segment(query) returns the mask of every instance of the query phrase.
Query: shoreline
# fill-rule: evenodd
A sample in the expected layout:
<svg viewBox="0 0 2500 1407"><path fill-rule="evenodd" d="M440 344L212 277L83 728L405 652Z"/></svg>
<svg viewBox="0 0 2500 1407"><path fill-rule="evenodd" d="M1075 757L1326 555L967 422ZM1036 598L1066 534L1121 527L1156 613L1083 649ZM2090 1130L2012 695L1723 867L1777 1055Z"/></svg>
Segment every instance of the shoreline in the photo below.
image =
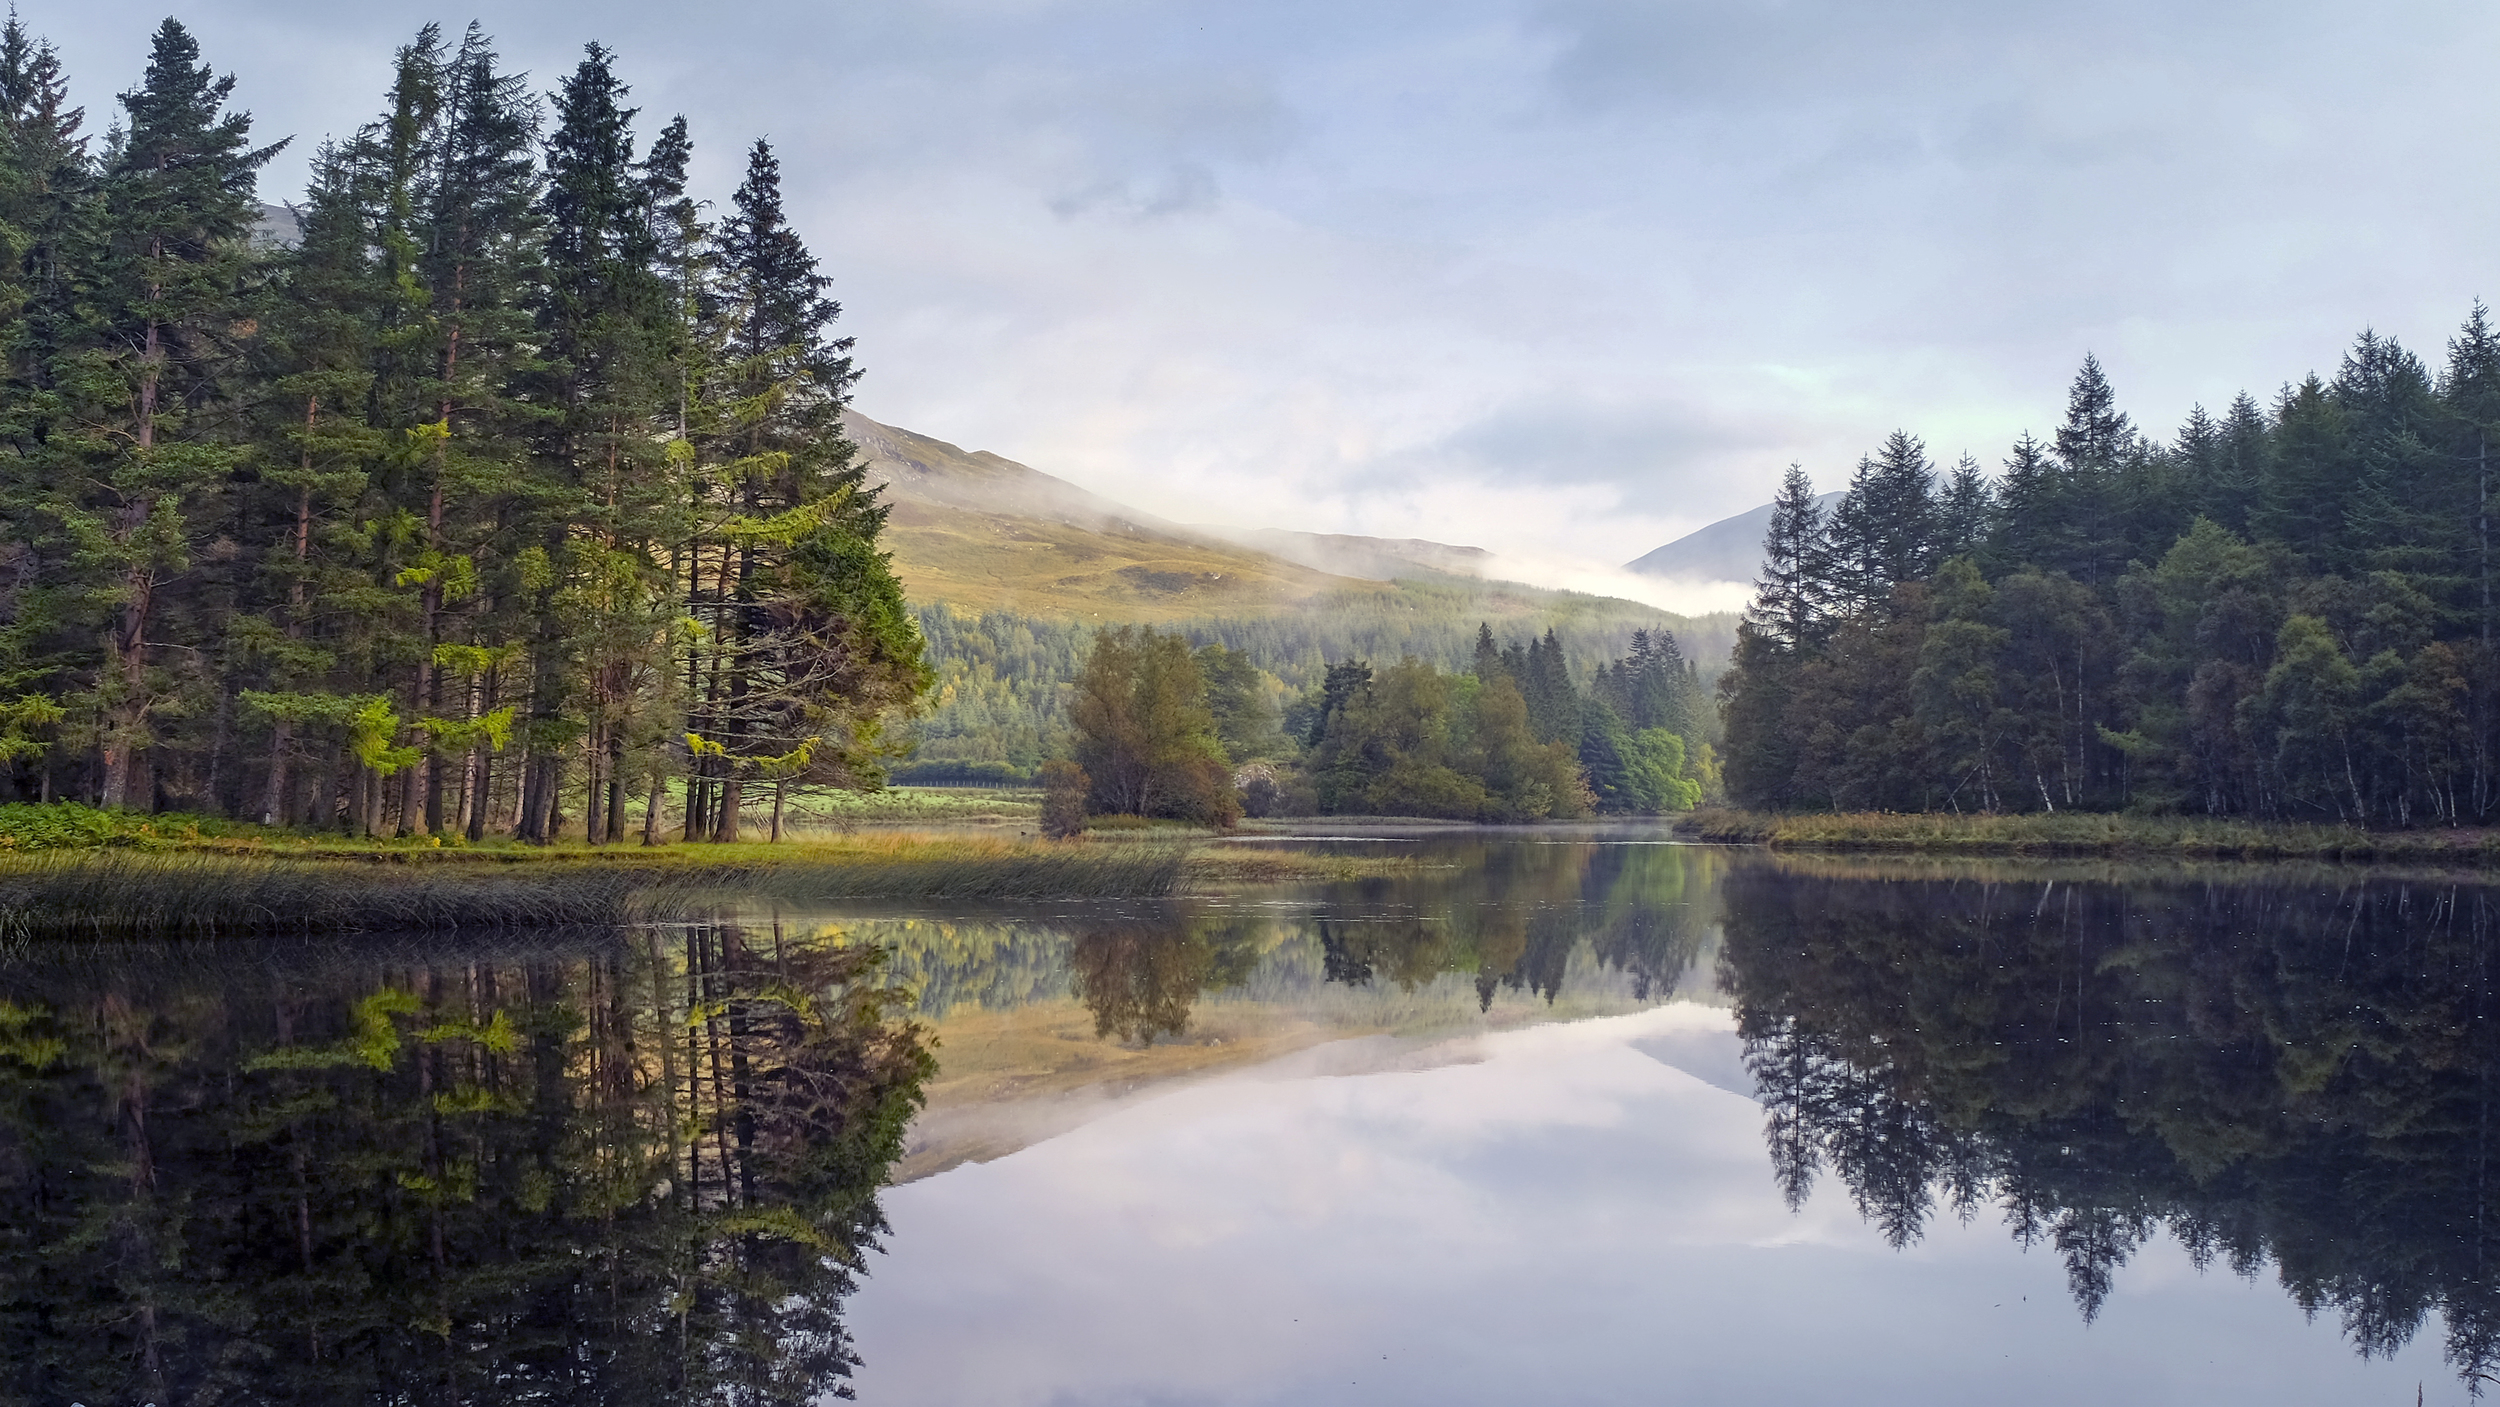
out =
<svg viewBox="0 0 2500 1407"><path fill-rule="evenodd" d="M1965 815L1878 813L1762 813L1706 808L1676 822L1676 834L1709 843L1762 846L1776 851L2077 858L2151 858L2327 861L2341 863L2419 863L2472 868L2500 867L2500 829L2432 828L2376 832L2352 826L2096 813Z"/></svg>

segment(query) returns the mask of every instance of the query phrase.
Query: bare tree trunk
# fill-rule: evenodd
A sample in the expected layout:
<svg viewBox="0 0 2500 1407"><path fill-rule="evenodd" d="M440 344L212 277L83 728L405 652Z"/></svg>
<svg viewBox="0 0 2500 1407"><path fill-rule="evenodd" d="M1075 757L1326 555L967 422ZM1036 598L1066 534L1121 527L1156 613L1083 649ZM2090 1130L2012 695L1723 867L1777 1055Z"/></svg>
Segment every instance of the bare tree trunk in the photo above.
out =
<svg viewBox="0 0 2500 1407"><path fill-rule="evenodd" d="M288 777L288 756L291 744L291 722L281 718L275 725L271 753L271 765L260 811L260 820L263 825L275 826L283 823Z"/></svg>

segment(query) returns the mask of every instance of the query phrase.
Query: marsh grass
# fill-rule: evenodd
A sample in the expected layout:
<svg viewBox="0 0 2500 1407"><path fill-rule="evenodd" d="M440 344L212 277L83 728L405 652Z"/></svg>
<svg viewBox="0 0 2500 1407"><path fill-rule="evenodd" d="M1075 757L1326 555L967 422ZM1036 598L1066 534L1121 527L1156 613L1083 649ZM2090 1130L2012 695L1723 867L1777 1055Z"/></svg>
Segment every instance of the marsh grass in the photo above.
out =
<svg viewBox="0 0 2500 1407"><path fill-rule="evenodd" d="M1178 888L1187 862L1178 847L1037 846L998 842L879 837L847 844L560 852L527 862L495 863L495 855L469 852L450 862L299 858L192 851L65 850L0 858L0 944L63 938L223 937L601 927L699 918L740 900L984 899L1163 896Z"/></svg>
<svg viewBox="0 0 2500 1407"><path fill-rule="evenodd" d="M2370 831L2350 826L2271 824L2241 820L2092 813L1977 815L1866 813L1776 815L1716 810L1696 813L1677 829L1702 840L1798 849L1980 855L2081 856L2161 856L2204 859L2301 859L2352 862L2412 862L2465 867L2500 865L2500 831L2445 829Z"/></svg>

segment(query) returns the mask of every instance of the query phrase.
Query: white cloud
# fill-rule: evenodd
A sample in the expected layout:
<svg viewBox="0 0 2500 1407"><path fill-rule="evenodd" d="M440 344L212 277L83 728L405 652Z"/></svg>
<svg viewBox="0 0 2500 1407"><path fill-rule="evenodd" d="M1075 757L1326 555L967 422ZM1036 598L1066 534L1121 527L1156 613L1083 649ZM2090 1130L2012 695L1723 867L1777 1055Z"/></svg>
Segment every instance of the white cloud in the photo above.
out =
<svg viewBox="0 0 2500 1407"><path fill-rule="evenodd" d="M2481 287L2500 191L2467 176L2500 155L2500 95L2475 66L2500 35L2500 11L2471 5L2099 6L1479 0L1457 4L1170 6L1091 0L836 7L766 0L725 23L631 0L598 11L525 0L494 16L512 58L551 81L593 36L617 48L650 124L682 108L695 120L699 177L724 195L752 134L780 144L796 206L861 339L864 411L956 442L990 448L1171 516L1458 540L1529 558L1612 564L1765 498L1792 458L1828 485L1896 425L1992 464L2018 430L2048 428L2084 350L2099 351L2130 410L2150 428L2326 365L2365 323L2433 351ZM267 130L317 139L371 114L405 23L295 0L207 0L184 13ZM92 113L134 78L158 10L107 0L29 19L60 37Z"/></svg>

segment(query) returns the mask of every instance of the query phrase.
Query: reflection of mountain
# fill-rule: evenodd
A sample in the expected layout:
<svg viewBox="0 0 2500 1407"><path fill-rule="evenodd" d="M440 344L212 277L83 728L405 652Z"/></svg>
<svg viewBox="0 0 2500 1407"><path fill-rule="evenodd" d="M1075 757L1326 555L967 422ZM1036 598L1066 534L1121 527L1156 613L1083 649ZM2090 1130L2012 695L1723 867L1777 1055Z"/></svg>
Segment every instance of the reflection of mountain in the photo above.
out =
<svg viewBox="0 0 2500 1407"><path fill-rule="evenodd" d="M880 1217L874 1200L926 1066L912 1030L885 1019L874 953L797 945L715 926L636 941L387 964L256 949L203 960L121 950L81 965L17 963L0 975L0 1399L33 1402L808 1402L840 1384L853 1362L840 1311Z"/></svg>
<svg viewBox="0 0 2500 1407"><path fill-rule="evenodd" d="M1793 1200L1828 1168L1898 1244L1916 1238L1936 1210L1999 1202L2017 1236L2055 1246L2086 1316L2097 1312L2119 1267L2157 1230L2173 1232L2195 1258L2254 1274L2267 1260L2305 1308L2332 1308L2365 1354L2400 1347L2434 1310L2445 1320L2450 1361L2470 1376L2500 1366L2500 1290L2486 1264L2500 1253L2500 1150L2487 1135L2500 1108L2499 891L2341 876L2307 885L1835 878L1766 865L1732 872L1725 886L1724 972L1768 1112L1773 1163Z"/></svg>

